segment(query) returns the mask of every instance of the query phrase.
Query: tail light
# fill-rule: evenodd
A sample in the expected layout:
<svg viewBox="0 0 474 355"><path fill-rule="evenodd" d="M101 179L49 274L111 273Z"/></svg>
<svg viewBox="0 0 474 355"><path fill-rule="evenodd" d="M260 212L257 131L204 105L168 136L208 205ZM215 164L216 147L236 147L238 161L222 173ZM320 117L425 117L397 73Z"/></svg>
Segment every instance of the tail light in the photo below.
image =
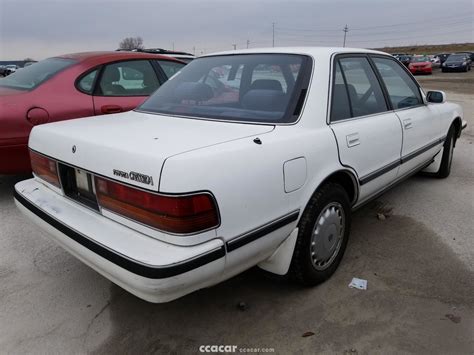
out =
<svg viewBox="0 0 474 355"><path fill-rule="evenodd" d="M194 233L217 227L219 223L218 213L216 204L212 196L208 194L202 193L181 196L159 195L134 188L108 180L97 177L95 177L96 192L99 205L111 211L123 216L155 228L172 233L183 234Z"/></svg>
<svg viewBox="0 0 474 355"><path fill-rule="evenodd" d="M30 158L32 169L36 176L48 182L57 187L60 187L60 185L56 162L44 156L34 152L30 150Z"/></svg>

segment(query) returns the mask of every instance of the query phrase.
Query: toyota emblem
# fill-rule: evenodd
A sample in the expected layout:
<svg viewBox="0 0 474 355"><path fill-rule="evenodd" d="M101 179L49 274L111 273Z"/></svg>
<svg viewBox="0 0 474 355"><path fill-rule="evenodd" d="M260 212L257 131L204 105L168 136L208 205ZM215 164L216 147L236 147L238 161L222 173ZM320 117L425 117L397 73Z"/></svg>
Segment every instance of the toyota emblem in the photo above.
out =
<svg viewBox="0 0 474 355"><path fill-rule="evenodd" d="M75 153L76 151L76 147L74 144L72 147L72 153Z"/></svg>

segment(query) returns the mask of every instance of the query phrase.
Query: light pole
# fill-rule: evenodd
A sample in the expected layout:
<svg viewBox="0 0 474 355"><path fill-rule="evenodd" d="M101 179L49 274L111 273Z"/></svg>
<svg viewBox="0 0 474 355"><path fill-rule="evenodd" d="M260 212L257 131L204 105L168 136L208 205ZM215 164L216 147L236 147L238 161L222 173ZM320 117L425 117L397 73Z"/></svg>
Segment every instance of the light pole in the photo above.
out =
<svg viewBox="0 0 474 355"><path fill-rule="evenodd" d="M346 37L347 33L349 30L347 24L346 24L343 30L344 34L343 47L345 47L346 41Z"/></svg>

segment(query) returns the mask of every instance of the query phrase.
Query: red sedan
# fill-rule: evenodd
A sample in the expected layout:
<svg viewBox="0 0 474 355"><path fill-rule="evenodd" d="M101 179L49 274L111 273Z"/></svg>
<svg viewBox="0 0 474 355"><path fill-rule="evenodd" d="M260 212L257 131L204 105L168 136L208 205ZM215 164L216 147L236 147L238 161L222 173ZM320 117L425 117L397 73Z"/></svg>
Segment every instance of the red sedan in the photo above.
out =
<svg viewBox="0 0 474 355"><path fill-rule="evenodd" d="M185 63L163 55L129 52L90 52L65 55L47 59L21 69L7 77L0 80L0 174L10 174L27 173L31 171L27 146L29 134L33 126L45 123L83 117L126 111L134 109L171 76L182 68ZM85 134L88 132L78 132L78 134Z"/></svg>
<svg viewBox="0 0 474 355"><path fill-rule="evenodd" d="M432 74L432 63L429 57L425 56L414 56L408 66L408 68L412 74Z"/></svg>

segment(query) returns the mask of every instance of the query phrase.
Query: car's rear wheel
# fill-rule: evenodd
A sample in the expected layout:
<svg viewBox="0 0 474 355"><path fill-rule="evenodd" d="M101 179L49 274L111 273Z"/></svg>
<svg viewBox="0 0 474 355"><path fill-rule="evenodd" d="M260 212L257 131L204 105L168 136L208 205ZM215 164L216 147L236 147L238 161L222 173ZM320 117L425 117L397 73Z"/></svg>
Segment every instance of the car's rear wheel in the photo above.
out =
<svg viewBox="0 0 474 355"><path fill-rule="evenodd" d="M440 178L447 178L450 174L453 156L455 139L455 131L454 126L451 126L448 132L448 134L443 146L442 158L439 170L434 175L435 177Z"/></svg>
<svg viewBox="0 0 474 355"><path fill-rule="evenodd" d="M350 230L351 218L351 207L347 193L340 184L328 183L317 190L310 200L300 220L297 240L290 268L290 276L301 284L309 286L316 285L328 279L336 270L343 256L347 243Z"/></svg>

